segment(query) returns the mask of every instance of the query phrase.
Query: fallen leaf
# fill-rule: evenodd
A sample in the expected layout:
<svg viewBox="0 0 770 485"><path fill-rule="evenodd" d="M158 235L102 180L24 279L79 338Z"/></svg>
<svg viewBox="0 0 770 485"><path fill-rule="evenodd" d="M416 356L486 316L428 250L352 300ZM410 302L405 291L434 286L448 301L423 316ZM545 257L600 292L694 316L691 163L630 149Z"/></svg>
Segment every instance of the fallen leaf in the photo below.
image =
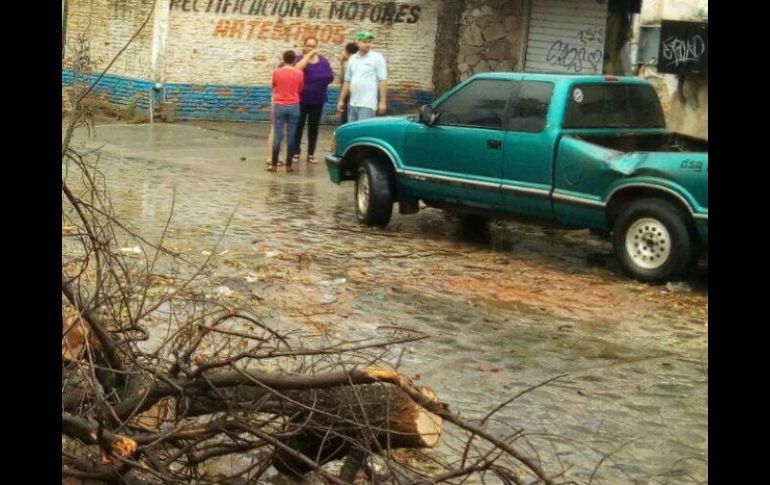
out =
<svg viewBox="0 0 770 485"><path fill-rule="evenodd" d="M137 255L142 253L142 248L138 246L133 246L135 247L128 247L120 248L119 251L121 254L128 255Z"/></svg>

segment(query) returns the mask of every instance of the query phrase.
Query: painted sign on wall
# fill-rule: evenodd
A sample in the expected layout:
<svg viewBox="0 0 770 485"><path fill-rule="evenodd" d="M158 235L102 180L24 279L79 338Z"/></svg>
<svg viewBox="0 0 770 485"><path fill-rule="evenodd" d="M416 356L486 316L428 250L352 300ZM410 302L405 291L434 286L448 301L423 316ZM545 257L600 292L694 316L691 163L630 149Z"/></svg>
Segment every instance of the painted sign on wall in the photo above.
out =
<svg viewBox="0 0 770 485"><path fill-rule="evenodd" d="M304 39L312 36L319 40L321 53L336 64L344 45L355 40L355 34L362 29L371 31L375 36L374 49L383 54L388 62L390 84L397 87L401 81L426 90L432 89L432 75L438 3L430 0L421 0L409 2L377 1L364 2L319 0L170 0L169 35L166 48L165 75L167 82L227 83L249 85L269 83L270 75L284 49L300 50Z"/></svg>
<svg viewBox="0 0 770 485"><path fill-rule="evenodd" d="M339 60L344 44L354 41L357 31L366 30L375 35L374 49L384 55L388 64L388 104L390 113L408 112L431 100L435 41L440 3L433 0L382 1L298 0L156 0L85 0L71 5L67 34L70 39L82 32L89 35L96 72L105 66L115 51L123 47L155 5L154 13L146 29L123 54L108 76L101 80L94 93L110 103L145 108L155 81L164 85L156 101L174 104L178 118L234 119L243 120L267 119L270 111L271 77L285 49L300 51L304 39L311 36L318 39L321 53L330 60L338 77L330 87L326 116L334 116L339 90ZM65 62L63 85L72 84L75 75Z"/></svg>

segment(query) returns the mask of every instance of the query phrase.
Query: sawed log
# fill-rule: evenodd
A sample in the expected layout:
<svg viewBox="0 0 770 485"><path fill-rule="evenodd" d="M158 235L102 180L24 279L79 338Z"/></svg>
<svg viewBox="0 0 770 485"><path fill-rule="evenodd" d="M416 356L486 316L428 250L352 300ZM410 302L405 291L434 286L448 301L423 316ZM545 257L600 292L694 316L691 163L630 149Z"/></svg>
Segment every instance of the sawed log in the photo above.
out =
<svg viewBox="0 0 770 485"><path fill-rule="evenodd" d="M359 449L363 447L374 452L400 448L433 448L439 442L442 430L441 418L425 410L397 387L378 383L293 393L291 397L313 410L296 414L292 421L296 428L296 433L284 441L289 447L322 465L331 461L344 458L354 448ZM272 464L280 473L299 478L313 470L311 466L288 451L279 449L274 453ZM419 387L420 392L429 400L436 400L435 392L426 387Z"/></svg>

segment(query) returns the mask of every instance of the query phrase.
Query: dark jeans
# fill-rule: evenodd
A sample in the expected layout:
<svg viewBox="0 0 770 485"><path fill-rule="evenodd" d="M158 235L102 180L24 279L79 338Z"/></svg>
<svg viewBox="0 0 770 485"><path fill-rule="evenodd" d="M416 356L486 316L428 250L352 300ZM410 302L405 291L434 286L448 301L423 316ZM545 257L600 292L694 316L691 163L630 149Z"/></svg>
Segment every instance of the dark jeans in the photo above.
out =
<svg viewBox="0 0 770 485"><path fill-rule="evenodd" d="M300 103L300 118L296 133L296 144L294 153L299 154L305 124L308 123L308 155L314 155L315 150L318 137L320 117L321 117L323 106L322 104L310 104Z"/></svg>
<svg viewBox="0 0 770 485"><path fill-rule="evenodd" d="M296 131L300 115L300 109L298 104L292 105L275 105L274 110L275 131L272 152L272 164L277 165L280 147L283 140L284 132L284 127L286 127L287 139L288 137L286 163L287 167L291 166L293 151L296 141Z"/></svg>

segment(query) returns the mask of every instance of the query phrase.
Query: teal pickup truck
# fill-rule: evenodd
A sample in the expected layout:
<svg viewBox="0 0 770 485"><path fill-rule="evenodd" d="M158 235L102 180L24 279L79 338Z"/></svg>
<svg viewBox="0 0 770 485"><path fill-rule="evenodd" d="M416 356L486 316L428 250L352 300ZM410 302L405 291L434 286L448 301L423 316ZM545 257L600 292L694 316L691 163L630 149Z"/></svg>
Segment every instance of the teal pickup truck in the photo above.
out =
<svg viewBox="0 0 770 485"><path fill-rule="evenodd" d="M489 73L472 76L420 110L419 115L374 118L344 125L335 130L333 150L325 159L332 182L355 180L355 204L358 221L368 225L387 226L396 201L402 214L417 213L420 200L429 206L484 217L526 217L611 235L617 257L626 270L640 280L654 283L684 278L708 244L708 142L668 131L657 94L649 82L634 78L593 75L568 75L521 73Z"/></svg>

